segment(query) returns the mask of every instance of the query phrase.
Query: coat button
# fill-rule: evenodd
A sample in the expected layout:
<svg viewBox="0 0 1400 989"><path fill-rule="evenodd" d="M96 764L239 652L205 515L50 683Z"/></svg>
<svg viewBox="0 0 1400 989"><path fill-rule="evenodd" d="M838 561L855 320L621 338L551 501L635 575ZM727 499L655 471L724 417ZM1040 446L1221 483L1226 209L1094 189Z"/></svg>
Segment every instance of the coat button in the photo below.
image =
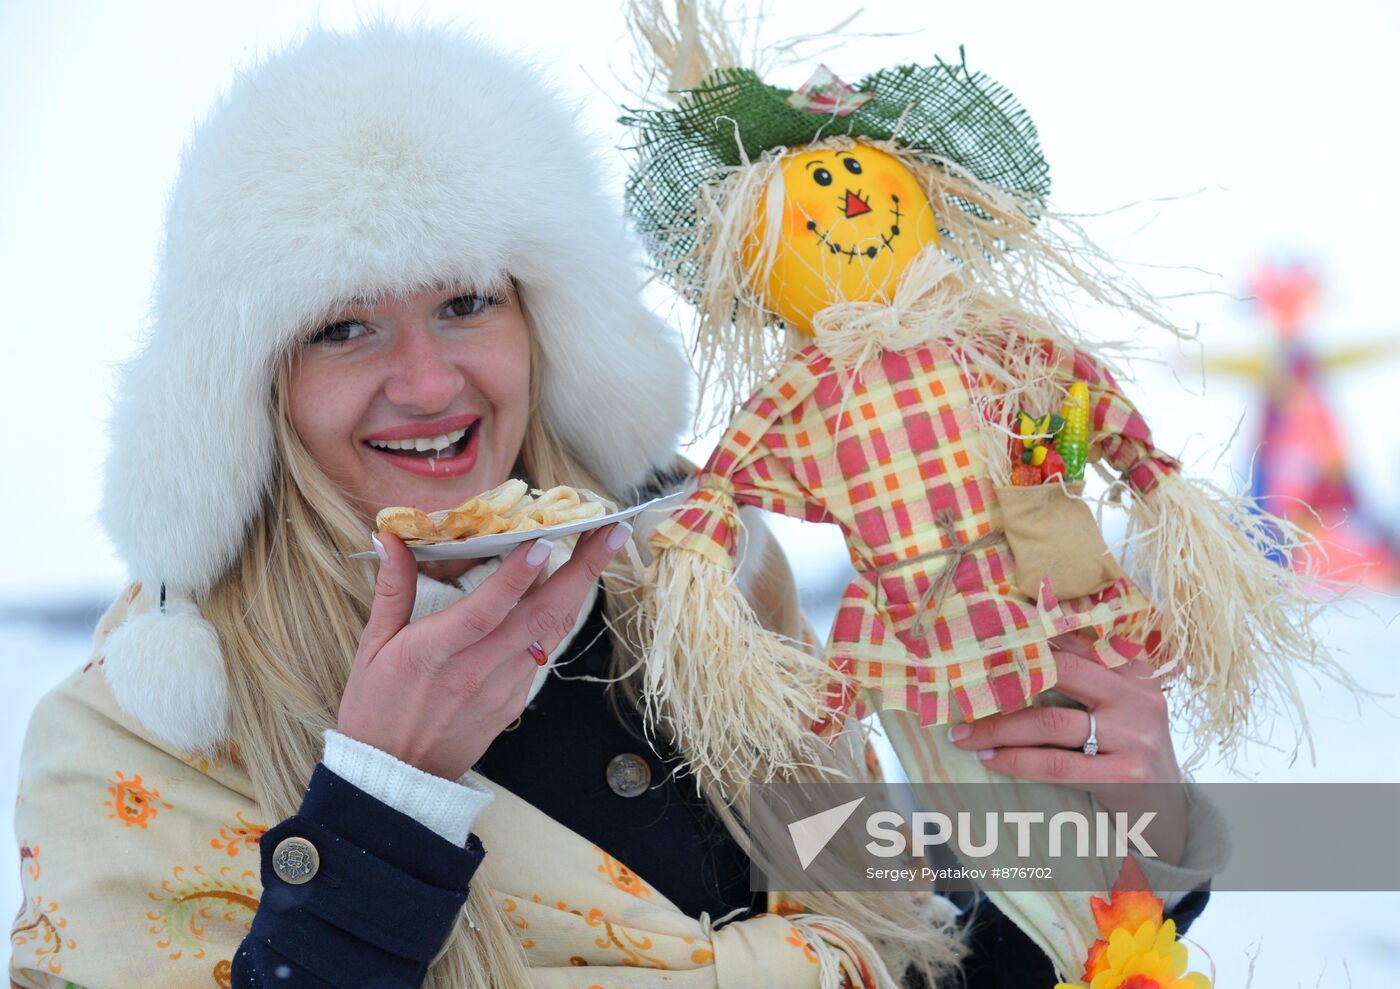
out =
<svg viewBox="0 0 1400 989"><path fill-rule="evenodd" d="M319 854L314 844L305 838L293 836L283 839L276 847L273 853L272 863L275 874L284 882L294 885L300 885L310 881L319 871Z"/></svg>
<svg viewBox="0 0 1400 989"><path fill-rule="evenodd" d="M606 771L607 783L612 791L622 797L635 797L645 793L649 785L651 773L649 765L645 759L633 753L624 753L616 756L609 762Z"/></svg>

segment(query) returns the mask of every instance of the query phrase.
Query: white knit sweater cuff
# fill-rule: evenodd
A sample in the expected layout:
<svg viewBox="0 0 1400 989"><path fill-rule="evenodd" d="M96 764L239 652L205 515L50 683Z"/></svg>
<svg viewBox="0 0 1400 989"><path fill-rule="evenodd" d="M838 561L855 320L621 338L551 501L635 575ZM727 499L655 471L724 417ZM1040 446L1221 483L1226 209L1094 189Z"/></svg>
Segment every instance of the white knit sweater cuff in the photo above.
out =
<svg viewBox="0 0 1400 989"><path fill-rule="evenodd" d="M376 748L330 729L325 732L325 747L322 763L333 773L394 809L411 817L452 843L464 846L478 814L494 800L494 793L468 774L455 781L426 773Z"/></svg>
<svg viewBox="0 0 1400 989"><path fill-rule="evenodd" d="M1230 842L1227 823L1218 806L1193 782L1187 782L1188 820L1182 862L1174 866L1155 859L1139 858L1144 875L1155 892L1167 887L1175 891L1158 894L1164 899L1164 911L1172 911L1190 891L1201 886L1225 868L1230 856Z"/></svg>

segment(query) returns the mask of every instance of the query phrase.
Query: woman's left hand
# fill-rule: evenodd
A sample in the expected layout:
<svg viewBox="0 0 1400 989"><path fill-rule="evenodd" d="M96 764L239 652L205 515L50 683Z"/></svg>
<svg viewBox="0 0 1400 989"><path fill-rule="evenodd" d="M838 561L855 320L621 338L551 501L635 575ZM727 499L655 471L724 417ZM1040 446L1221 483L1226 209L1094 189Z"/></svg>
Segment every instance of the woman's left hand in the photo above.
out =
<svg viewBox="0 0 1400 989"><path fill-rule="evenodd" d="M1163 682L1148 663L1135 660L1110 670L1092 657L1087 641L1074 633L1051 640L1051 651L1059 674L1054 690L1094 711L1099 752L1093 757L1082 752L1091 728L1087 711L1069 707L1036 706L982 718L951 728L948 735L958 748L975 751L988 769L1011 776L1072 787L1093 793L1110 813L1128 813L1130 821L1143 812L1156 811L1156 815L1142 833L1162 861L1179 864L1185 843L1187 809L1184 780L1173 749Z"/></svg>

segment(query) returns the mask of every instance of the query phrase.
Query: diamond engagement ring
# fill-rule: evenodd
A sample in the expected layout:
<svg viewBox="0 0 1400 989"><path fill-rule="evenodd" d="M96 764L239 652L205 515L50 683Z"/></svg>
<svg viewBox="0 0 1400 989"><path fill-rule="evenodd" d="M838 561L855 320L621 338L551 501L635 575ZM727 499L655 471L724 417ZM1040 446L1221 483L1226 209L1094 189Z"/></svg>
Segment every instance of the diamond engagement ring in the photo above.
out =
<svg viewBox="0 0 1400 989"><path fill-rule="evenodd" d="M1096 732L1096 717L1093 711L1089 709L1089 732L1088 737L1082 748L1085 755L1089 756L1093 756L1097 755L1099 747Z"/></svg>

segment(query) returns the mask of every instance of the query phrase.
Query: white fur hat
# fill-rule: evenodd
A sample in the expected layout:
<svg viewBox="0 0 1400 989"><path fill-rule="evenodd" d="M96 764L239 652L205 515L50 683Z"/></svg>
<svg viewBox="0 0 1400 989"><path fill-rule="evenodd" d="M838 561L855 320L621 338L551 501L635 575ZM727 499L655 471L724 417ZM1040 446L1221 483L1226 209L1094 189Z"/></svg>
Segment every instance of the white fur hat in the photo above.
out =
<svg viewBox="0 0 1400 989"><path fill-rule="evenodd" d="M187 601L201 598L235 561L270 481L275 452L269 391L277 361L314 319L351 296L412 290L437 281L485 285L510 274L519 285L540 344L541 414L564 443L599 480L624 498L657 466L672 463L678 434L688 422L689 377L678 342L641 303L620 211L605 193L592 148L574 129L574 109L523 63L504 57L456 27L405 27L378 21L347 35L320 28L238 76L189 141L169 203L147 338L118 383L100 519L136 580L180 603L131 622L109 640L106 667L120 702L170 742L190 749L209 742L209 733L154 723L122 668L146 681L180 640L190 642L192 655L176 673L187 697L194 665L219 663L206 716L222 723L223 671L218 654L207 656L210 630ZM183 630L145 628L164 622L181 622Z"/></svg>

